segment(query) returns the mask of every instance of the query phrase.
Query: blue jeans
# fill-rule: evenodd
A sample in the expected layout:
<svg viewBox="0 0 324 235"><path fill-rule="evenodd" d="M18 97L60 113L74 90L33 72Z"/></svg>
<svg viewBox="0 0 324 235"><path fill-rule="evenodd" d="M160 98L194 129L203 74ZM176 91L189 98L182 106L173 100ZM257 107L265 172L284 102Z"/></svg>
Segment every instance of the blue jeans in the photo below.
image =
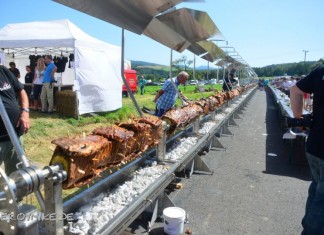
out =
<svg viewBox="0 0 324 235"><path fill-rule="evenodd" d="M302 235L324 235L324 160L314 156L308 153L306 153L307 158L309 165L312 177L312 181L308 193L308 197L306 202L306 206L305 215L302 221L303 229Z"/></svg>
<svg viewBox="0 0 324 235"><path fill-rule="evenodd" d="M165 112L165 110L160 108L156 107L155 111L155 115L159 117L161 117Z"/></svg>

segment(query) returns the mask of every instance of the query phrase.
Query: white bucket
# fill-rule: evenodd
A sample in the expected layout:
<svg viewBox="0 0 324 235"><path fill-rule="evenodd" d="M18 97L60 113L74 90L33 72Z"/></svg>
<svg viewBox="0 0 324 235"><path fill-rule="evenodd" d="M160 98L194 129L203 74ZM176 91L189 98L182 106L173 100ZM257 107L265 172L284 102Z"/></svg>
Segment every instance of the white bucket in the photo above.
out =
<svg viewBox="0 0 324 235"><path fill-rule="evenodd" d="M182 209L178 207L168 207L163 210L164 226L164 232L168 234L169 235L178 235L183 233L184 227L184 222L186 214L186 212Z"/></svg>

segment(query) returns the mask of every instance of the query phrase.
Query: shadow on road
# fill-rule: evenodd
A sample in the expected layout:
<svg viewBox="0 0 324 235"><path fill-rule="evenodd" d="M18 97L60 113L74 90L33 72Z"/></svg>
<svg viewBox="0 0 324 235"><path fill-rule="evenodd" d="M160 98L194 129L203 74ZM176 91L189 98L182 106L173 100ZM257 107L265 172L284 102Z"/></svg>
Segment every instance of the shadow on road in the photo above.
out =
<svg viewBox="0 0 324 235"><path fill-rule="evenodd" d="M279 111L275 100L270 91L263 91L267 93L266 96L267 109L266 114L266 119L265 119L267 131L266 148L266 169L263 173L270 174L279 175L297 178L302 180L311 181L307 161L305 155L304 144L302 139L297 139L292 146L289 141L281 139L284 133L280 126L280 111ZM291 157L291 165L289 162L289 157Z"/></svg>

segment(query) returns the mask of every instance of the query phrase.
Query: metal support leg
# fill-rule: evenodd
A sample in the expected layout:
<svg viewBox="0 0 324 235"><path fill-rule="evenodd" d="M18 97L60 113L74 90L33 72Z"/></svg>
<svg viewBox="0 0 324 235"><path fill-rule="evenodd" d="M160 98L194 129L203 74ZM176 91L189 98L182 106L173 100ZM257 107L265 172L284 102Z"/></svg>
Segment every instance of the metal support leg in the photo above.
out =
<svg viewBox="0 0 324 235"><path fill-rule="evenodd" d="M48 218L53 216L53 218L45 220L45 224L46 232L47 235L64 235L63 224L63 211L62 188L62 184L60 183L55 182L53 178L52 177L48 179L45 179L44 185L45 197L45 218L49 217Z"/></svg>
<svg viewBox="0 0 324 235"><path fill-rule="evenodd" d="M236 112L235 114L234 112L233 118L236 119L242 119L238 112Z"/></svg>
<svg viewBox="0 0 324 235"><path fill-rule="evenodd" d="M157 156L157 161L158 163L163 162L164 162L166 153L166 144L167 136L165 131L163 131L161 140L156 149L157 153L156 152Z"/></svg>
<svg viewBox="0 0 324 235"><path fill-rule="evenodd" d="M186 165L185 169L188 173L188 178L190 178L194 171L194 166L195 164L194 159L192 160Z"/></svg>
<svg viewBox="0 0 324 235"><path fill-rule="evenodd" d="M234 136L233 132L232 134L231 132L226 125L223 125L222 129L221 130L221 136Z"/></svg>
<svg viewBox="0 0 324 235"><path fill-rule="evenodd" d="M230 118L229 118L227 122L227 126L237 126L238 128L238 124L234 121L234 116Z"/></svg>
<svg viewBox="0 0 324 235"><path fill-rule="evenodd" d="M193 133L198 134L199 134L200 124L200 122L199 117L198 119L194 121L193 126Z"/></svg>
<svg viewBox="0 0 324 235"><path fill-rule="evenodd" d="M218 138L214 135L211 140L212 141L211 144L211 150L223 150L225 151L226 149L221 143Z"/></svg>
<svg viewBox="0 0 324 235"><path fill-rule="evenodd" d="M201 158L199 155L196 155L194 158L194 171L197 172L201 172L208 173L212 175L215 172L211 170L210 169L207 165Z"/></svg>
<svg viewBox="0 0 324 235"><path fill-rule="evenodd" d="M210 113L211 120L214 121L216 120L216 111L214 111Z"/></svg>
<svg viewBox="0 0 324 235"><path fill-rule="evenodd" d="M154 208L153 208L151 220L148 222L147 231L148 232L150 232L154 224L158 217L162 216L163 212L164 209L168 207L174 207L175 205L173 202L165 192L163 192L159 197L153 204Z"/></svg>
<svg viewBox="0 0 324 235"><path fill-rule="evenodd" d="M238 115L244 115L241 108L239 108L236 113Z"/></svg>

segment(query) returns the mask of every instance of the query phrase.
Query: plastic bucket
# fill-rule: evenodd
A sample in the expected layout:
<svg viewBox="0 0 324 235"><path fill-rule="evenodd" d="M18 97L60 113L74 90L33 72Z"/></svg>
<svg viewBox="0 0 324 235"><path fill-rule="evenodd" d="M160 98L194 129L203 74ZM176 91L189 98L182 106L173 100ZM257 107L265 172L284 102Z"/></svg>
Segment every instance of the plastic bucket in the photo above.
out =
<svg viewBox="0 0 324 235"><path fill-rule="evenodd" d="M164 232L168 234L169 235L175 235L182 234L184 229L184 223L186 215L185 211L181 208L177 207L168 207L163 210L164 226Z"/></svg>

